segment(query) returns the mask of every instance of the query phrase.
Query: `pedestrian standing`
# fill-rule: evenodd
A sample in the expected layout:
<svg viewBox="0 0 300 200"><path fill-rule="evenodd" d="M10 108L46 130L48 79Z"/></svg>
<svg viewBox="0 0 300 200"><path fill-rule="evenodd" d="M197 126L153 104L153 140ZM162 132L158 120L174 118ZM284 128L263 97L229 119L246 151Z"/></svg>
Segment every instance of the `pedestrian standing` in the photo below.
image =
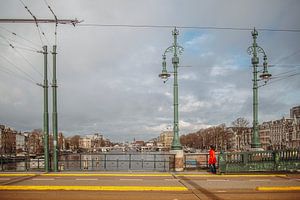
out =
<svg viewBox="0 0 300 200"><path fill-rule="evenodd" d="M216 160L215 149L213 145L210 146L209 157L209 163L208 163L210 168L210 172L214 174L216 174Z"/></svg>

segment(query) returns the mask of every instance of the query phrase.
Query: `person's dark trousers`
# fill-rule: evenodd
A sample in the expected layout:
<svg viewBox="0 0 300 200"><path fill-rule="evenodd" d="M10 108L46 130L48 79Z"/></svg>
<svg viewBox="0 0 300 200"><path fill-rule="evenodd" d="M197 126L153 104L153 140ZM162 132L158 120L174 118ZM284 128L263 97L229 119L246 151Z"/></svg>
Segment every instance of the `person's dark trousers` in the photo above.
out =
<svg viewBox="0 0 300 200"><path fill-rule="evenodd" d="M210 172L216 174L216 168L215 164L210 164Z"/></svg>

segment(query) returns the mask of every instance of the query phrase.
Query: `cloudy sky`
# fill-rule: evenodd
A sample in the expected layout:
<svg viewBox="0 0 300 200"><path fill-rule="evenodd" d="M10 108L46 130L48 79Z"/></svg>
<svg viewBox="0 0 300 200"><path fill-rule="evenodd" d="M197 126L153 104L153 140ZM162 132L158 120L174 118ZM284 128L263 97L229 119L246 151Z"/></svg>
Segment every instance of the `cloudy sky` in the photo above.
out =
<svg viewBox="0 0 300 200"><path fill-rule="evenodd" d="M134 138L146 140L158 136L160 132L173 125L173 78L164 84L157 75L161 72L161 56L165 49L172 45L172 28L143 28L84 26L84 24L105 24L158 25L212 27L287 29L300 29L300 0L232 0L228 1L172 0L59 0L47 1L59 19L75 19L84 20L80 26L59 25L57 41L58 49L57 61L58 79L58 100L59 130L66 135L100 133L114 141L130 141ZM192 29L181 28L178 41L185 51L180 56L180 65L189 67L179 68L180 133L186 134L208 126L224 123L228 125L238 117L244 117L252 122L252 69L250 65L251 56L247 55L247 49L252 43L251 31ZM40 50L43 44L49 45L50 51L55 41L53 24L39 24L46 37L40 35L34 24L0 24L0 123L21 131L31 130L35 128L42 128L43 106L43 89L35 84L43 82L43 55L29 50ZM290 107L300 105L300 32L287 32L259 31L258 43L265 51L268 56L269 63L275 65L269 69L274 78L266 86L259 88L259 121L275 120L288 115ZM43 0L0 0L0 18L32 18L23 6L22 1L37 18L54 18ZM167 54L167 70L172 71L171 54ZM49 90L49 114L51 118L51 90ZM52 67L52 54L48 55L48 67ZM9 44L17 47L12 49Z"/></svg>

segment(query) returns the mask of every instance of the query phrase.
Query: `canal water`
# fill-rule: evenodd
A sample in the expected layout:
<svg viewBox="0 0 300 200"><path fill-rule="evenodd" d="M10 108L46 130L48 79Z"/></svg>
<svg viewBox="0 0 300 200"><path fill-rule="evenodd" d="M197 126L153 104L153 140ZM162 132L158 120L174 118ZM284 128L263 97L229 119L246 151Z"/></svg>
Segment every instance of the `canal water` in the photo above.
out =
<svg viewBox="0 0 300 200"><path fill-rule="evenodd" d="M59 156L59 161L58 166L60 171L127 171L169 171L174 169L174 154L171 154L159 152L137 152L133 153L125 152L126 153L118 152L107 152L109 153L87 154L68 154ZM1 162L1 166L0 170L5 171L33 171L44 170L44 158L27 158L29 159L17 160L12 160L4 162ZM53 168L53 162L49 162L51 163L51 168Z"/></svg>
<svg viewBox="0 0 300 200"><path fill-rule="evenodd" d="M168 171L174 168L174 154L165 154L153 152L146 153L113 153L91 154L73 154L65 155L61 156L59 164L60 170L69 170L73 171L80 170L95 171L93 170L102 171L131 171Z"/></svg>

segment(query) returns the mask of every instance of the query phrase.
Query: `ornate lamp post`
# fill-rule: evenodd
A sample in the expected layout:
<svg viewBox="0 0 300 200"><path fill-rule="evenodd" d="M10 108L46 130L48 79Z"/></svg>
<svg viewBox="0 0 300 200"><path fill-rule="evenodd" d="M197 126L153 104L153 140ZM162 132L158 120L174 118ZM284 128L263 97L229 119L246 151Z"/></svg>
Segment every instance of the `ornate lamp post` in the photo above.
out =
<svg viewBox="0 0 300 200"><path fill-rule="evenodd" d="M253 42L252 46L248 47L247 51L249 55L252 55L251 62L252 62L253 70L253 122L253 133L251 147L252 149L257 150L261 148L260 137L259 139L258 122L258 88L262 86L264 85L262 85L258 86L258 82L261 81L265 81L265 85L269 79L272 75L268 73L268 70L267 57L264 50L259 46L257 45L256 40L258 33L255 28L252 32ZM259 60L258 54L262 54L264 62L263 63L263 71L261 75L259 77L261 79L258 79L258 73L262 72L257 69L258 68Z"/></svg>
<svg viewBox="0 0 300 200"><path fill-rule="evenodd" d="M172 34L174 38L174 42L172 46L168 47L165 51L163 55L162 69L162 73L158 75L161 78L165 81L171 76L171 74L167 72L166 65L166 54L169 53L173 53L172 62L174 70L173 75L174 73L173 97L174 99L174 116L173 135L173 139L171 147L171 150L181 150L182 148L180 141L179 134L179 125L178 118L179 120L178 109L178 75L179 59L178 54L181 54L183 51L183 47L179 46L177 43L177 35L179 35L179 31L175 27L173 31L172 30Z"/></svg>

